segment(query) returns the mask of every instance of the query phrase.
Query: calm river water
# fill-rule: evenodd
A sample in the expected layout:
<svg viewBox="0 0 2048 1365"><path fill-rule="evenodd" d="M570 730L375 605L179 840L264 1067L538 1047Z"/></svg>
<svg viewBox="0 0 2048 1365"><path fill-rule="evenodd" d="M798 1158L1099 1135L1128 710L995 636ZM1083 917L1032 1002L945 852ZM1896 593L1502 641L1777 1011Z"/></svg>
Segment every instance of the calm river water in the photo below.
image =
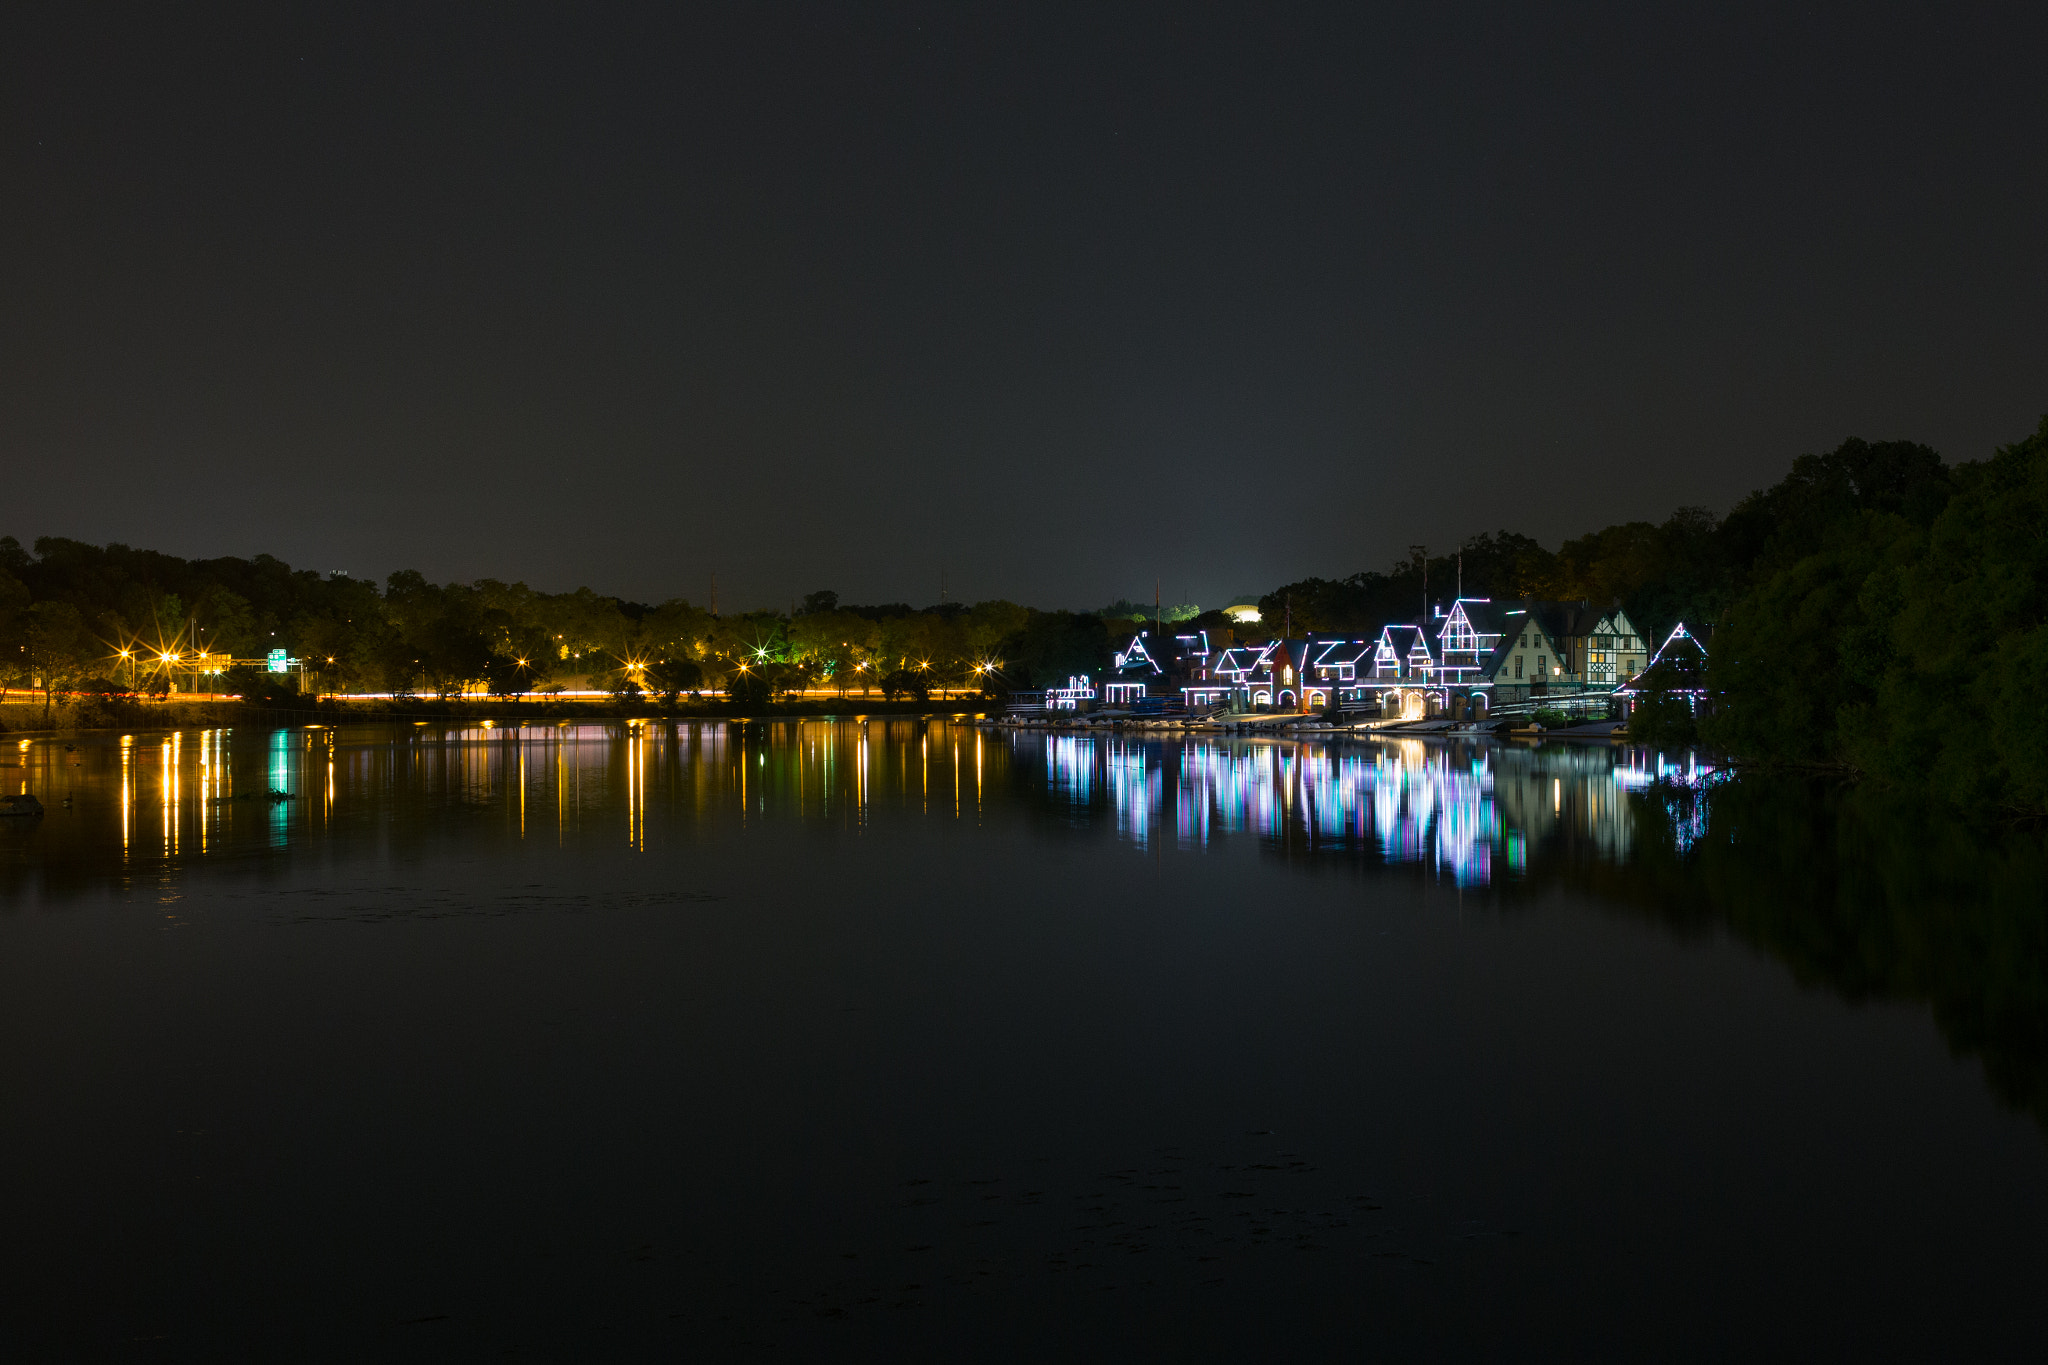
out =
<svg viewBox="0 0 2048 1365"><path fill-rule="evenodd" d="M1731 1357L2042 1359L2048 1352L2048 887L2038 835L1989 836L1877 806L1867 794L1722 776L1629 749L1016 736L951 723L877 721L189 731L13 743L0 752L0 792L35 791L45 818L0 821L0 1133L10 1358L594 1358L881 1353L917 1358Z"/></svg>

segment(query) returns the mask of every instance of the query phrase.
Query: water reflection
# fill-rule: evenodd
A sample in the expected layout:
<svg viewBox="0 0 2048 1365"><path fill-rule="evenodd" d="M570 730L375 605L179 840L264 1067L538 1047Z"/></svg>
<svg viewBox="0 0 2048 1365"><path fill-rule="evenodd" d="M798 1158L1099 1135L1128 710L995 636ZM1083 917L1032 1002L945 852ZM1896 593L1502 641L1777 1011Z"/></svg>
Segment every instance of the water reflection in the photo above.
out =
<svg viewBox="0 0 2048 1365"><path fill-rule="evenodd" d="M895 719L839 721L312 727L267 731L218 729L31 743L21 751L21 788L72 805L34 831L16 829L0 873L12 885L56 890L116 870L291 849L369 826L383 827L402 846L480 811L503 814L495 828L512 839L605 837L641 854L701 821L794 819L860 829L879 812L978 822L992 802L1021 802L1085 825L1103 824L1139 848L1199 849L1236 837L1365 855L1369 862L1417 865L1462 888L1483 888L1528 873L1533 847L1568 847L1617 864L1632 856L1643 801L1664 804L1657 829L1683 852L1703 834L1704 808L1670 806L1671 794L1712 781L1712 766L1628 748L1397 742L1331 744L1230 739L1159 742L1110 736L992 732L964 724Z"/></svg>
<svg viewBox="0 0 2048 1365"><path fill-rule="evenodd" d="M990 800L1027 801L1084 824L1102 823L1141 849L1163 839L1186 851L1236 837L1367 855L1369 861L1420 866L1462 888L1480 888L1527 873L1533 847L1568 847L1612 863L1628 861L1639 835L1639 799L1666 804L1657 828L1683 852L1703 835L1704 808L1670 806L1671 794L1712 780L1711 766L1630 748L1396 742L1327 744L1229 739L1158 742L1103 736L985 731L968 725L880 719L836 722L360 727L200 731L80 742L75 754L47 741L22 751L24 786L75 804L35 837L41 860L16 859L13 878L92 878L92 849L117 850L119 867L290 849L314 837L381 823L401 841L421 836L462 812L502 811L504 832L522 841L546 830L557 844L606 831L635 854L676 835L678 824L712 819L829 821L859 830L878 810L954 820L980 819Z"/></svg>
<svg viewBox="0 0 2048 1365"><path fill-rule="evenodd" d="M1041 768L1048 791L1075 814L1106 808L1117 832L1143 846L1168 828L1181 848L1194 848L1231 833L1333 848L1373 848L1385 862L1423 864L1460 886L1483 886L1525 870L1531 842L1565 837L1609 860L1626 860L1636 833L1630 793L1709 782L1714 769L1691 755L1678 762L1650 751L1592 746L1503 747L1487 743L1430 744L1415 739L1340 745L1244 740L1152 742L1105 737L1026 733L1010 740L1023 766Z"/></svg>
<svg viewBox="0 0 2048 1365"><path fill-rule="evenodd" d="M1695 758L1606 745L1140 739L999 731L910 719L825 721L217 729L8 745L0 786L41 796L47 817L0 820L0 904L12 909L236 859L262 864L307 854L400 862L433 845L580 844L636 859L777 822L857 838L880 821L917 822L928 831L1035 822L1106 834L1136 850L1202 856L1241 840L1306 867L1399 868L1507 902L1562 884L1690 933L1711 925L1742 937L1847 997L1926 1000L1957 1050L1983 1056L1997 1091L2048 1121L2048 863L2038 832L1969 829L1928 812L1887 807L1877 793L1722 774Z"/></svg>

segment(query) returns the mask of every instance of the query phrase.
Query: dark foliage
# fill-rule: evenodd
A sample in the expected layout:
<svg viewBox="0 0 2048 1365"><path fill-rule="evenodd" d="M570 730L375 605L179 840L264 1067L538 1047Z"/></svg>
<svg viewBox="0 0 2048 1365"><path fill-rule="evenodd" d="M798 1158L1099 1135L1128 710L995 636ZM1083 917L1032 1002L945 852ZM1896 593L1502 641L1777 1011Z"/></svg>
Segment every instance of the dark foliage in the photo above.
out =
<svg viewBox="0 0 2048 1365"><path fill-rule="evenodd" d="M1115 638L1108 623L1094 613L1036 612L1025 627L1005 640L1002 647L1007 663L1005 674L1014 686L1046 687L1063 684L1070 675L1099 675L1113 653Z"/></svg>
<svg viewBox="0 0 2048 1365"><path fill-rule="evenodd" d="M752 707L765 706L771 702L773 693L770 683L755 670L736 671L727 679L725 691L728 702L737 706Z"/></svg>
<svg viewBox="0 0 2048 1365"><path fill-rule="evenodd" d="M1664 690L1653 690L1640 698L1628 721L1629 741L1663 749L1683 748L1698 743L1698 727L1692 708L1683 697L1675 696Z"/></svg>
<svg viewBox="0 0 2048 1365"><path fill-rule="evenodd" d="M1914 448L1872 447L1863 483L1824 465L1783 498L1785 528L1767 538L1763 577L1732 607L1709 666L1719 708L1707 725L1708 738L1739 753L1767 760L1847 763L1901 788L1925 791L1978 812L2048 813L2048 713L2039 688L2048 664L2048 417L2036 434L1981 463L1932 472Z"/></svg>
<svg viewBox="0 0 2048 1365"><path fill-rule="evenodd" d="M501 653L494 653L486 661L482 675L488 689L493 695L503 698L512 698L530 693L533 687L533 670L518 659Z"/></svg>
<svg viewBox="0 0 2048 1365"><path fill-rule="evenodd" d="M306 704L308 700L299 690L295 678L287 674L277 674L247 667L235 667L220 676L213 686L215 692L240 698L245 702L269 708L295 708Z"/></svg>
<svg viewBox="0 0 2048 1365"><path fill-rule="evenodd" d="M693 692L702 687L705 676L703 666L694 658L680 656L659 660L647 666L644 674L647 685L666 705L674 706L684 693Z"/></svg>
<svg viewBox="0 0 2048 1365"><path fill-rule="evenodd" d="M896 670L885 675L879 682L882 692L886 700L909 699L921 703L927 700L929 695L929 682L924 672L911 670Z"/></svg>

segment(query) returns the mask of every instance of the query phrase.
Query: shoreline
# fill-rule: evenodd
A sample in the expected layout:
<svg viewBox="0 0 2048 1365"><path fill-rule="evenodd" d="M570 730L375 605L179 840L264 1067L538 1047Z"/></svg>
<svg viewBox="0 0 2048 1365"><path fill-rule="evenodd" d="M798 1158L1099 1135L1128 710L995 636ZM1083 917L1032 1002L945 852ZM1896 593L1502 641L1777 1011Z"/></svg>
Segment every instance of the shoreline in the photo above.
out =
<svg viewBox="0 0 2048 1365"><path fill-rule="evenodd" d="M507 702L494 701L322 703L298 707L262 707L235 700L97 701L58 703L47 725L40 705L0 705L0 734L19 738L82 733L267 725L274 726L395 723L558 722L822 719L835 716L958 717L987 714L991 704L980 700L922 704L849 698L842 702L811 700L767 706L741 706L707 702L672 708L587 701Z"/></svg>

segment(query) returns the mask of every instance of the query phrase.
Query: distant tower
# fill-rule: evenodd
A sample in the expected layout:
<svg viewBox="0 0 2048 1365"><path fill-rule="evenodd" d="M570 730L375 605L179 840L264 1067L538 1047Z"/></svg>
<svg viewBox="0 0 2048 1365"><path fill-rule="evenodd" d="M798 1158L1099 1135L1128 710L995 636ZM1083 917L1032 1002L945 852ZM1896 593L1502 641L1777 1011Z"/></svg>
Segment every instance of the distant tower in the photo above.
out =
<svg viewBox="0 0 2048 1365"><path fill-rule="evenodd" d="M716 571L711 574L710 610L713 617L718 615Z"/></svg>

